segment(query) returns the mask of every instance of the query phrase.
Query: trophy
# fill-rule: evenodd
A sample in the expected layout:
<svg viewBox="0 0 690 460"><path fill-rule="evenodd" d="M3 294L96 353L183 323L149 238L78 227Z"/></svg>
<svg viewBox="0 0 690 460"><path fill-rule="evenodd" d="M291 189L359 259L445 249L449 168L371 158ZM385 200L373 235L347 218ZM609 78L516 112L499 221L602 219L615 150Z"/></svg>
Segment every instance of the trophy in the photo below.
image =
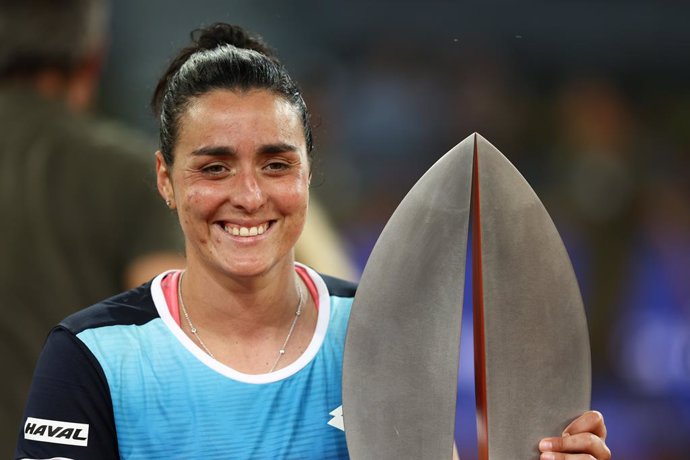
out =
<svg viewBox="0 0 690 460"><path fill-rule="evenodd" d="M345 348L343 371L343 420L351 459L383 459L448 460L452 457L467 247L471 247L477 424L479 460L538 460L540 438L559 435L571 421L589 408L591 389L591 363L587 325L581 296L569 257L550 216L528 183L505 157L483 137L474 133L449 151L427 171L404 198L384 228L367 262L352 308Z"/></svg>

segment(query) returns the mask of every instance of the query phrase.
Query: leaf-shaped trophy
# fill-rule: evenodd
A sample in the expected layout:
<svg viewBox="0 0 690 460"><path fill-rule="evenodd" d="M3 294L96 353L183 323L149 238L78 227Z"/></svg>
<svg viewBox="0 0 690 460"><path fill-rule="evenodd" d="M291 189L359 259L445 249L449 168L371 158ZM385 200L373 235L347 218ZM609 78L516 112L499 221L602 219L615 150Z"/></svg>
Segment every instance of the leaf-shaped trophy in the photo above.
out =
<svg viewBox="0 0 690 460"><path fill-rule="evenodd" d="M568 423L589 407L591 387L590 349L584 309L572 265L553 222L533 190L511 163L485 139L474 133L438 160L406 195L383 230L365 267L353 306L346 341L343 371L343 417L350 456L354 459L398 459L449 460L452 454L468 232L471 226L476 393L479 460L538 460L538 442L542 437L559 435Z"/></svg>

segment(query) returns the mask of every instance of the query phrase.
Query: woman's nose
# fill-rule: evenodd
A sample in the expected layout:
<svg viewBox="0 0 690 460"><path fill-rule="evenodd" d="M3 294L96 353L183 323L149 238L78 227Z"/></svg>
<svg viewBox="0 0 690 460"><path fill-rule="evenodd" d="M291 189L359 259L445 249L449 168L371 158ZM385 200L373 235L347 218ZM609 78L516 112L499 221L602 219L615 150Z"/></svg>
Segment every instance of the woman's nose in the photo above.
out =
<svg viewBox="0 0 690 460"><path fill-rule="evenodd" d="M265 201L265 194L261 186L260 181L255 172L240 172L235 177L234 184L231 191L231 200L232 204L248 213L252 213L261 208Z"/></svg>

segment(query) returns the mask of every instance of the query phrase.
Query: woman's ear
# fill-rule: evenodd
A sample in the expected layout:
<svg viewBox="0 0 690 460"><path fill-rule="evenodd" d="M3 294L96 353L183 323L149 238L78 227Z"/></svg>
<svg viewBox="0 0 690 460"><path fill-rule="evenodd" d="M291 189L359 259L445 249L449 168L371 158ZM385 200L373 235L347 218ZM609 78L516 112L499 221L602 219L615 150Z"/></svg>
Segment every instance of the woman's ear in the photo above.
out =
<svg viewBox="0 0 690 460"><path fill-rule="evenodd" d="M176 207L173 187L169 169L161 151L160 150L155 152L156 162L156 171L157 187L160 195L165 201L167 206L171 209L175 209Z"/></svg>

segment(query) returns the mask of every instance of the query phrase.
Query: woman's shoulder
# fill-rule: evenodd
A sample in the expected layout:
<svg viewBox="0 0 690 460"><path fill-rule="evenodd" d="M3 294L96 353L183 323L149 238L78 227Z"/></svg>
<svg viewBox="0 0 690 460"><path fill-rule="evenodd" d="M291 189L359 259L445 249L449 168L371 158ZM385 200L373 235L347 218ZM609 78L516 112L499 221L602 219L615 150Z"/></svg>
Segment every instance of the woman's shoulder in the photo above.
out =
<svg viewBox="0 0 690 460"><path fill-rule="evenodd" d="M357 283L349 281L328 275L320 274L321 277L326 285L327 288L330 295L338 297L354 297L357 289Z"/></svg>
<svg viewBox="0 0 690 460"><path fill-rule="evenodd" d="M88 329L117 325L143 325L159 316L151 292L151 281L136 288L118 294L96 303L69 316L62 321L59 326L70 331L75 335Z"/></svg>

